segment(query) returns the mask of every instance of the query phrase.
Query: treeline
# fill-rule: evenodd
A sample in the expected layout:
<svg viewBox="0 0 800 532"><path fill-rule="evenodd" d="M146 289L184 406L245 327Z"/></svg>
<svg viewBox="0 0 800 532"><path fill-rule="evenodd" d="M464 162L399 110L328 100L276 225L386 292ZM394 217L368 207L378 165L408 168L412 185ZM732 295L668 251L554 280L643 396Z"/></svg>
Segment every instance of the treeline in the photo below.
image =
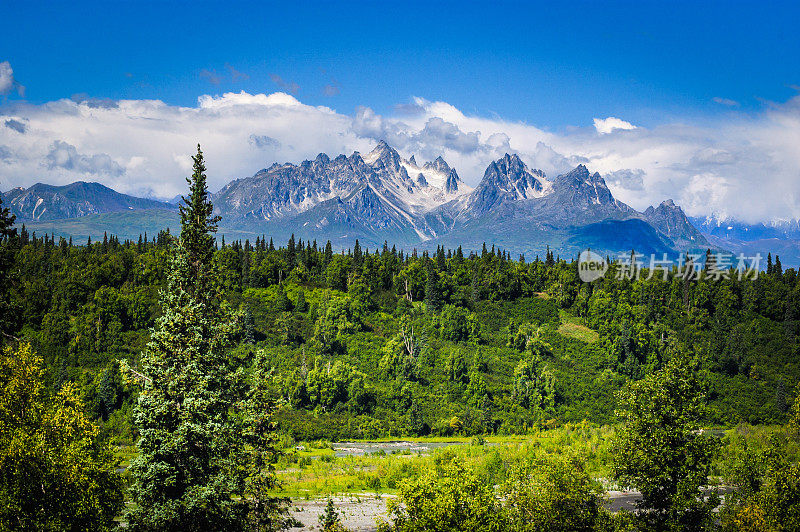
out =
<svg viewBox="0 0 800 532"><path fill-rule="evenodd" d="M543 259L512 259L506 251L490 248L467 255L460 249L409 253L389 247L334 252L330 243L295 241L276 247L272 241L258 236L255 241L215 244L212 259L225 300L244 312L247 341L238 349L269 348L276 368L275 386L286 400L281 423L298 438L425 434L517 432L548 419L610 421L613 410L612 392L629 380L639 380L662 366L670 349L698 353L712 382L710 424L782 422L800 374L797 355L800 302L797 271L769 262L768 273L739 279L735 272L720 281L702 273L689 283L675 271L667 277L617 278L617 264L599 282L582 283L576 265L546 252ZM92 416L106 421L105 430L132 439L127 415L135 391L124 384L116 360L136 360L159 313L158 294L165 287L172 236L164 232L149 240L119 242L114 236L82 246L22 232L2 244L11 257L4 334L29 339L44 358L52 385L77 382ZM532 382L539 400L529 398L526 382ZM588 336L564 334L585 329Z"/></svg>

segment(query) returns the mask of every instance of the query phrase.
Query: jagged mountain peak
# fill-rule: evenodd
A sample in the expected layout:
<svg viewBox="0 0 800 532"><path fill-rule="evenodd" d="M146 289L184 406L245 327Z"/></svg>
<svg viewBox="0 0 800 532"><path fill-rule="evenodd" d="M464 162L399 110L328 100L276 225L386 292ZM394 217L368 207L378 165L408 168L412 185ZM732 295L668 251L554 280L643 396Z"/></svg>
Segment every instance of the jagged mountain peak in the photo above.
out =
<svg viewBox="0 0 800 532"><path fill-rule="evenodd" d="M649 206L643 213L644 218L660 232L668 237L679 246L685 248L709 246L709 242L692 224L685 214L682 208L674 203L673 199L668 199L661 202L658 207Z"/></svg>
<svg viewBox="0 0 800 532"><path fill-rule="evenodd" d="M451 169L449 173L446 181L444 187L445 192L450 194L454 194L458 192L460 179L455 169Z"/></svg>
<svg viewBox="0 0 800 532"><path fill-rule="evenodd" d="M399 161L401 160L399 153L382 139L369 154L364 157L364 160L372 164L377 160L388 161L394 160Z"/></svg>
<svg viewBox="0 0 800 532"><path fill-rule="evenodd" d="M602 176L597 172L591 173L585 165L580 164L571 171L556 177L554 181L554 188L558 200L565 201L577 206L587 206L592 204L614 206L627 212L634 211L630 207L614 198Z"/></svg>
<svg viewBox="0 0 800 532"><path fill-rule="evenodd" d="M471 210L478 214L487 212L500 204L541 197L549 193L550 184L544 181L544 173L538 170L530 171L517 154L505 154L501 159L491 162L487 168L481 181L477 187L466 201L466 209Z"/></svg>
<svg viewBox="0 0 800 532"><path fill-rule="evenodd" d="M556 177L556 181L586 181L584 182L595 181L598 179L602 180L600 174L596 172L593 175L584 164L578 164L575 168L564 174L562 174Z"/></svg>
<svg viewBox="0 0 800 532"><path fill-rule="evenodd" d="M441 155L438 155L434 161L425 163L424 168L428 169L432 169L442 173L446 175L450 173L451 168Z"/></svg>
<svg viewBox="0 0 800 532"><path fill-rule="evenodd" d="M515 190L515 197L525 198L541 196L546 187L542 181L545 174L540 170L530 170L517 154L505 154L502 158L492 162L486 170L482 182L496 186L511 192Z"/></svg>

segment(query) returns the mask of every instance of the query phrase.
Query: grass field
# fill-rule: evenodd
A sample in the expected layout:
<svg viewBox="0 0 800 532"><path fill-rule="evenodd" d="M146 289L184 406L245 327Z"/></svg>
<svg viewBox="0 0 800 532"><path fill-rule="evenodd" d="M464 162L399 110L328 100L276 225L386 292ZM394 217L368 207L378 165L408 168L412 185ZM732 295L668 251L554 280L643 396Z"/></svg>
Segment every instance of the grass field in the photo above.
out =
<svg viewBox="0 0 800 532"><path fill-rule="evenodd" d="M393 454L379 452L357 456L337 457L329 442L313 442L301 445L305 450L287 449L275 467L283 486L282 493L296 499L313 499L334 494L368 496L394 494L400 482L407 478L415 478L437 462L453 458L473 468L484 481L492 485L501 484L505 479L508 472L516 463L525 462L542 455L575 455L585 462L589 474L607 489L619 488L610 482L610 445L614 432L611 426L595 426L587 422L583 422L521 436L489 436L485 438L413 438L404 441L425 442L449 442L453 445L423 453L403 451ZM742 425L729 429L715 429L710 432L722 439L722 445L716 457L712 475L719 483L741 457L745 449L759 450L767 446L770 437L775 436L786 444L786 453L794 460L800 459L800 442L783 427Z"/></svg>
<svg viewBox="0 0 800 532"><path fill-rule="evenodd" d="M570 315L562 310L560 313L561 323L558 329L558 331L561 335L579 340L588 343L593 343L599 339L598 333L584 325L582 318Z"/></svg>

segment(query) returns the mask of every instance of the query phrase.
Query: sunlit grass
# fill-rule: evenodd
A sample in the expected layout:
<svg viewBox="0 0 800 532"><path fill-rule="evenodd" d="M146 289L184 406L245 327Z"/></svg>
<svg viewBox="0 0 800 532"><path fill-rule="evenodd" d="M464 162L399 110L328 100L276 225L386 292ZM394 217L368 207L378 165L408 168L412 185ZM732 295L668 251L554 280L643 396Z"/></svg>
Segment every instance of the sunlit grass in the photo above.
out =
<svg viewBox="0 0 800 532"><path fill-rule="evenodd" d="M576 339L588 343L596 342L599 338L599 334L595 331L582 324L582 319L571 315L561 310L561 323L558 329L558 333L564 336Z"/></svg>

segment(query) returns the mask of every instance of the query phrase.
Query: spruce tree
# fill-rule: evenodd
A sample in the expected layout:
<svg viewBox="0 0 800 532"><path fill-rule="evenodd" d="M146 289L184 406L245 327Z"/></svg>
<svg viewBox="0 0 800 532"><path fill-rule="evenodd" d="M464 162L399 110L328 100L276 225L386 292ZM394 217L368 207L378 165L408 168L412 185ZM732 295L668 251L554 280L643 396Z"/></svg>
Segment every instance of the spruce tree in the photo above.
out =
<svg viewBox="0 0 800 532"><path fill-rule="evenodd" d="M477 262L475 262L472 271L470 291L471 301L475 303L479 302L481 298L481 273Z"/></svg>
<svg viewBox="0 0 800 532"><path fill-rule="evenodd" d="M220 298L220 286L213 271L214 233L218 219L212 216L213 207L208 197L202 153L199 148L194 160L194 173L189 180L190 193L181 207L181 239L172 243L167 287L161 294L162 315L151 332L151 339L140 358L142 389L132 417L140 435L138 443L139 456L131 463L133 505L127 516L131 530L240 530L247 516L247 504L231 497L243 491L248 470L239 466L243 452L242 432L232 417L233 407L246 395L241 373L225 353L239 333L241 321Z"/></svg>
<svg viewBox="0 0 800 532"><path fill-rule="evenodd" d="M363 256L360 244L357 238L353 250L353 258L352 265L354 272L360 272L362 266L363 260Z"/></svg>
<svg viewBox="0 0 800 532"><path fill-rule="evenodd" d="M287 266L290 271L295 267L296 261L296 255L295 238L293 233L288 241L287 248L286 255L285 255Z"/></svg>
<svg viewBox="0 0 800 532"><path fill-rule="evenodd" d="M15 217L9 210L2 205L2 199L0 196L0 337L0 343L6 338L11 338L10 332L16 328L13 309L10 295L12 278L11 274L14 261L14 253L11 240L16 234L16 229L13 228ZM22 231L27 241L27 234L23 225Z"/></svg>
<svg viewBox="0 0 800 532"><path fill-rule="evenodd" d="M441 309L443 304L441 290L439 283L438 273L435 268L433 260L429 259L426 259L427 282L425 292L425 299L428 310L437 312Z"/></svg>
<svg viewBox="0 0 800 532"><path fill-rule="evenodd" d="M190 189L189 197L182 197L182 202L180 206L181 224L180 247L183 251L188 269L187 273L193 282L188 288L195 291L190 295L202 297L212 280L209 271L212 266L212 258L215 247L213 233L216 233L219 216L213 216L213 206L209 198L203 154L198 143L197 150L197 155L193 157L193 175L186 179Z"/></svg>
<svg viewBox="0 0 800 532"><path fill-rule="evenodd" d="M308 311L309 306L305 297L304 291L300 290L297 295L297 300L294 308L298 312L304 313Z"/></svg>

